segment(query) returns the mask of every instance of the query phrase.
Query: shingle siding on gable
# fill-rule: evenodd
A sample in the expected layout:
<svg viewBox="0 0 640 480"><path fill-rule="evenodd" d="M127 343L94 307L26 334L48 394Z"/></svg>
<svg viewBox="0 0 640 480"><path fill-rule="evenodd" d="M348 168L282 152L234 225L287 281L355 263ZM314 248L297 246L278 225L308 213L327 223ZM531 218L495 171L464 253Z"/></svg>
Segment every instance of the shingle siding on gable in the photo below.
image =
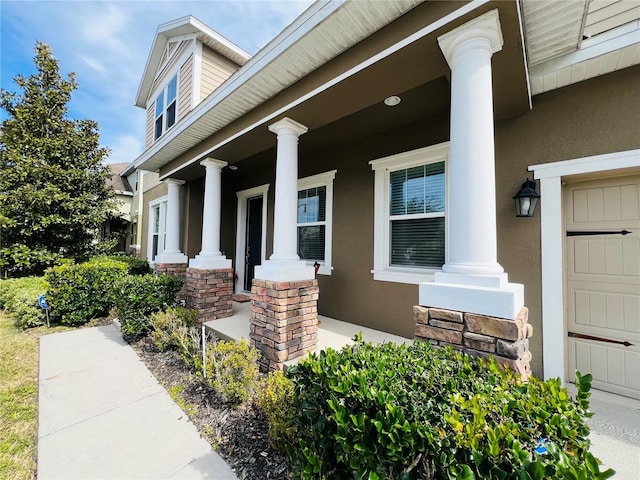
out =
<svg viewBox="0 0 640 480"><path fill-rule="evenodd" d="M237 70L239 66L233 62L223 57L208 46L203 46L202 57L202 73L201 84L200 101L205 98Z"/></svg>
<svg viewBox="0 0 640 480"><path fill-rule="evenodd" d="M178 121L182 119L191 109L192 105L193 77L193 55L192 53L180 68L179 79L178 106Z"/></svg>

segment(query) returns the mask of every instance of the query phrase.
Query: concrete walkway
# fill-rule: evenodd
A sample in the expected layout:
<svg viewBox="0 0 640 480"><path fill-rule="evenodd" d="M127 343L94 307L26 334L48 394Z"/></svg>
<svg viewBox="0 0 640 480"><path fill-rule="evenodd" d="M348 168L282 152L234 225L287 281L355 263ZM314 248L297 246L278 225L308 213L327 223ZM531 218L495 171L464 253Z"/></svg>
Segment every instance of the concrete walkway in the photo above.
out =
<svg viewBox="0 0 640 480"><path fill-rule="evenodd" d="M52 334L40 338L38 465L39 480L60 479L198 479L237 480L237 476L200 435L194 426L122 338L116 326L112 325Z"/></svg>

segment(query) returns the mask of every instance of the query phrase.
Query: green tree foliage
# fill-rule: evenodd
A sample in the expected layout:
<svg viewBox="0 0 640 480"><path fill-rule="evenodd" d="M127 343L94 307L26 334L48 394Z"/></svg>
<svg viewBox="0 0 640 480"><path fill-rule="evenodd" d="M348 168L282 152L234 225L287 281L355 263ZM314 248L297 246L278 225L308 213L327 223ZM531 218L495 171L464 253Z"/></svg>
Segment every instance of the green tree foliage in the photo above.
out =
<svg viewBox="0 0 640 480"><path fill-rule="evenodd" d="M110 171L104 161L109 152L107 148L100 148L97 122L90 120L75 120L68 118L68 104L77 85L73 72L64 79L60 74L58 63L47 43L36 42L34 61L37 72L29 76L18 75L13 79L22 92L0 91L0 107L8 114L0 130L0 267L12 277L39 273L62 257L70 257L81 261L94 251L93 241L100 226L115 210L116 201L113 192L104 185Z"/></svg>

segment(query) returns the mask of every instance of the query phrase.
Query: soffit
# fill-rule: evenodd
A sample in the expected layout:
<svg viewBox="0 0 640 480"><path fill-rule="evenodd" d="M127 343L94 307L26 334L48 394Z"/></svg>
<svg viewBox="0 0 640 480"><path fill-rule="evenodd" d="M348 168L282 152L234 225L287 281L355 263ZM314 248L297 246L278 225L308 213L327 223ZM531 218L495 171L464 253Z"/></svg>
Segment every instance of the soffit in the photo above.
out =
<svg viewBox="0 0 640 480"><path fill-rule="evenodd" d="M636 0L522 0L528 61L530 66L531 94L535 95L635 65L640 63L640 3Z"/></svg>
<svg viewBox="0 0 640 480"><path fill-rule="evenodd" d="M301 140L301 148L315 149L338 144L346 139L368 136L439 113L449 113L449 68L437 42L438 36L498 6L505 44L502 50L493 56L493 90L501 93L494 96L495 119L505 118L528 110L529 102L525 63L516 2L499 2L487 4L438 29L303 102L256 128L252 128L233 141L225 141L250 126L299 96L293 87L236 122L231 126L212 135L161 169L160 175L188 179L202 175L202 170L194 160L208 155L234 164L275 146L275 136L268 131L267 125L284 116L289 116L307 126L310 130ZM415 30L417 25L422 25L428 4L423 4L376 34L376 36L390 36L388 29L395 29L402 21ZM383 105L383 99L396 93L403 99L400 105L391 109ZM371 38L356 47L369 51L367 42L380 43L379 39ZM332 70L331 63L313 74L321 75L324 69ZM189 160L196 167L187 167ZM358 53L353 50L348 54Z"/></svg>

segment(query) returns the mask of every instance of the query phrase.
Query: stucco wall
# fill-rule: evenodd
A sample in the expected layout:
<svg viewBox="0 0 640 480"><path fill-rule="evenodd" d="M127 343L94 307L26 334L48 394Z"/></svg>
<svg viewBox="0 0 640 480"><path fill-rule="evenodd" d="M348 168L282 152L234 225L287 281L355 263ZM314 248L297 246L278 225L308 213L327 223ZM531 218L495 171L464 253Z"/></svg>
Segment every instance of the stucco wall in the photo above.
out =
<svg viewBox="0 0 640 480"><path fill-rule="evenodd" d="M532 368L534 374L540 375L542 371L540 217L539 211L532 219L516 218L512 198L528 175L527 166L613 152L640 148L640 67L634 67L533 97L533 109L526 114L498 122L496 126L496 168L498 231L498 260L508 273L510 281L525 284L525 302L530 311L529 318L535 329L531 345L533 357Z"/></svg>

